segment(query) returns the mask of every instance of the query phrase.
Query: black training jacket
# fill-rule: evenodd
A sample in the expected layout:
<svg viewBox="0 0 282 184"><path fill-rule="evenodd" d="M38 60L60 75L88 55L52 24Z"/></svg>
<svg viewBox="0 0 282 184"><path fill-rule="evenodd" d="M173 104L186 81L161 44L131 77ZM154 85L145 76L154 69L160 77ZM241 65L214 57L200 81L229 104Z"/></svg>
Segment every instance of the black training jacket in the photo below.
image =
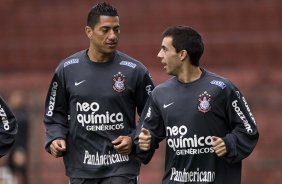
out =
<svg viewBox="0 0 282 184"><path fill-rule="evenodd" d="M64 161L67 175L73 178L100 178L119 175L138 175L140 166L140 161L133 155L125 156L117 153L113 147L111 142L120 135L127 135L134 136L136 127L136 112L140 114L144 107L147 99L154 87L148 71L143 64L128 56L118 51L116 51L112 60L105 63L96 63L89 60L86 49L63 60L57 68L50 85L48 94L46 100L44 120L46 131L46 150L49 151L49 146L54 139L61 138L66 140L67 144L67 150L64 156Z"/></svg>
<svg viewBox="0 0 282 184"><path fill-rule="evenodd" d="M141 117L142 126L150 130L152 135L152 148L156 148L161 140L166 139L165 173L163 179L163 184L182 183L190 183L195 184L204 183L227 184L240 184L241 176L241 161L251 153L257 143L259 135L256 125L254 117L250 110L245 98L236 86L233 85L229 80L202 69L202 76L197 80L187 84L179 82L176 77L174 77L156 87L149 98L146 108ZM214 152L212 148L212 136L222 137L227 147L227 153L223 158L219 158ZM142 158L146 163L152 154L148 154L149 158Z"/></svg>
<svg viewBox="0 0 282 184"><path fill-rule="evenodd" d="M18 125L16 119L14 115L10 109L7 105L5 101L0 96L0 157L3 156L8 153L11 149L15 141L16 135L17 135Z"/></svg>

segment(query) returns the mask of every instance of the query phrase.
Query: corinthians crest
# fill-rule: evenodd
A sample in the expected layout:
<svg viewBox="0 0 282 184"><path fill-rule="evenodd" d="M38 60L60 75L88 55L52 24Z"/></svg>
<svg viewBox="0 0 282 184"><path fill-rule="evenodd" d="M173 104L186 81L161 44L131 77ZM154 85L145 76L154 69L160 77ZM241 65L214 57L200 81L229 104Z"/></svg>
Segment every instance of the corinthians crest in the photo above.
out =
<svg viewBox="0 0 282 184"><path fill-rule="evenodd" d="M210 102L211 100L210 95L205 91L203 94L199 95L198 101L200 102L198 106L198 110L204 113L208 112L211 108Z"/></svg>
<svg viewBox="0 0 282 184"><path fill-rule="evenodd" d="M125 80L126 82L125 77L121 72L119 72L113 76L113 82L114 80L113 89L119 93L123 92L125 89Z"/></svg>

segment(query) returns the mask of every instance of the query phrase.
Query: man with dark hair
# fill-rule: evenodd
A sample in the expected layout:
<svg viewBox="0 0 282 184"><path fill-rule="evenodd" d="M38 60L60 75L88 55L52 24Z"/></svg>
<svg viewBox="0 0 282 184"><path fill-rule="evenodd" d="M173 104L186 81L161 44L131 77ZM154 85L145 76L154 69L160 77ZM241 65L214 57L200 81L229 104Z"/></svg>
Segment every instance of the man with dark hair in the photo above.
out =
<svg viewBox="0 0 282 184"><path fill-rule="evenodd" d="M55 157L59 157L63 156L66 169L66 173L70 178L70 183L97 184L111 183L122 184L136 184L140 166L140 162L134 155L130 153L132 149L132 138L134 138L136 128L135 117L137 111L140 115L145 105L146 101L154 86L151 79L148 71L143 64L121 52L116 50L118 44L120 32L119 16L116 9L106 3L101 3L93 7L88 15L85 32L90 41L90 45L88 49L78 52L62 61L57 68L51 83L46 100L44 121L46 129L46 150Z"/></svg>
<svg viewBox="0 0 282 184"><path fill-rule="evenodd" d="M199 60L204 50L204 46L200 34L190 27L182 26L174 26L167 29L163 34L161 49L158 55L167 73L174 77L159 85L153 90L148 100L145 108L140 119L141 125L137 132L139 143L139 148L147 153L149 158L144 159L147 163L154 150L158 147L158 143L166 137L166 147L165 172L163 179L163 184L174 183L194 183L239 184L241 180L241 170L242 160L251 154L257 143L259 135L256 125L254 117L250 110L245 98L236 86L230 81L199 66Z"/></svg>
<svg viewBox="0 0 282 184"><path fill-rule="evenodd" d="M0 157L1 157L7 154L11 149L15 141L15 136L16 138L18 128L18 124L14 115L4 100L0 96Z"/></svg>

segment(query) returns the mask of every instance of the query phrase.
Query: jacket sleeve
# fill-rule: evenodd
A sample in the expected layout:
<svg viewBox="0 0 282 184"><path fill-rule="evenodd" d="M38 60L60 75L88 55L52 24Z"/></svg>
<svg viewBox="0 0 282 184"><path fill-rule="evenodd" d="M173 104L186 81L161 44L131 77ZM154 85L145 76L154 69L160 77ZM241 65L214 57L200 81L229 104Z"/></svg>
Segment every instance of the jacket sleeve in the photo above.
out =
<svg viewBox="0 0 282 184"><path fill-rule="evenodd" d="M249 156L255 147L258 141L259 135L255 120L253 115L251 112L246 100L239 90L233 85L228 97L226 110L227 112L228 122L231 128L232 129L230 133L226 135L223 139L226 145L227 153L224 158L227 162L232 163L240 162L241 161L248 156Z"/></svg>
<svg viewBox="0 0 282 184"><path fill-rule="evenodd" d="M165 131L165 127L160 113L158 109L153 100L152 96L150 96L148 100L140 118L140 122L137 128L136 134L135 136L134 143L136 146L136 156L141 160L143 164L145 164L149 163L153 156L155 151L159 146L159 142L161 142L166 136ZM143 151L139 149L138 142L138 137L141 131L142 126L143 127L149 130L151 135L151 142L150 149L147 151Z"/></svg>
<svg viewBox="0 0 282 184"><path fill-rule="evenodd" d="M154 84L153 84L152 80L148 71L147 71L140 77L139 81L140 80L137 86L135 99L137 106L137 111L140 117L147 100L151 93L154 88Z"/></svg>
<svg viewBox="0 0 282 184"><path fill-rule="evenodd" d="M140 117L141 115L141 114L147 101L147 100L151 93L154 88L154 85L149 73L148 70L145 70L145 72L141 73L139 79L138 83L136 87L135 101L137 108L137 112ZM132 138L133 141L136 131L132 131L129 136Z"/></svg>
<svg viewBox="0 0 282 184"><path fill-rule="evenodd" d="M46 99L45 106L44 123L46 131L46 138L45 147L46 151L50 153L50 149L49 147L52 141L59 138L66 140L67 135L69 127L68 126L68 96L66 91L63 73L63 70L61 70L57 69L50 84L48 92Z"/></svg>
<svg viewBox="0 0 282 184"><path fill-rule="evenodd" d="M18 124L14 115L3 99L0 96L0 157L3 156L9 152L14 144L17 133L18 128Z"/></svg>

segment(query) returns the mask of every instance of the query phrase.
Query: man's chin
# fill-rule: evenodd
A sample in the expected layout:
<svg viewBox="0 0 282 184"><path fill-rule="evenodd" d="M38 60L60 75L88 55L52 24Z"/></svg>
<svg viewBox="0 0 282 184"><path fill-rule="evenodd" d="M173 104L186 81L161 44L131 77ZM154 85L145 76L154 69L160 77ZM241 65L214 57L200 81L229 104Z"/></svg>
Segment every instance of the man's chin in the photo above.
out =
<svg viewBox="0 0 282 184"><path fill-rule="evenodd" d="M106 53L110 54L114 52L115 50L116 52L117 47L109 47L106 49Z"/></svg>
<svg viewBox="0 0 282 184"><path fill-rule="evenodd" d="M107 49L112 50L116 50L117 48L117 44L112 44L114 45L107 45Z"/></svg>
<svg viewBox="0 0 282 184"><path fill-rule="evenodd" d="M113 49L108 48L104 50L104 54L111 54L116 51L116 47L115 49Z"/></svg>
<svg viewBox="0 0 282 184"><path fill-rule="evenodd" d="M169 71L166 67L164 68L166 72L168 75L173 75L171 73L173 72Z"/></svg>

